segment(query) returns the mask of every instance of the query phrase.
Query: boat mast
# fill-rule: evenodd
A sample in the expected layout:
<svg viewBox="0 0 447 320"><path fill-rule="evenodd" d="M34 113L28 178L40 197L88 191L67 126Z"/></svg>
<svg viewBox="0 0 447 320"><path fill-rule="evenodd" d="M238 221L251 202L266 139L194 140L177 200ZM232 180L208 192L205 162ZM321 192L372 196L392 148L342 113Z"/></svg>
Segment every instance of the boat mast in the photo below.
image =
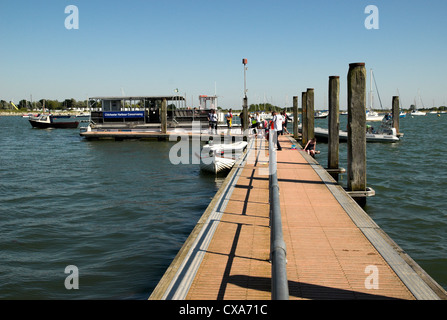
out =
<svg viewBox="0 0 447 320"><path fill-rule="evenodd" d="M400 94L399 89L397 89L397 93L399 98L400 110L403 111L402 102L400 98Z"/></svg>
<svg viewBox="0 0 447 320"><path fill-rule="evenodd" d="M369 110L372 111L373 96L372 91L372 67L370 70L370 94L369 101L370 99L369 106Z"/></svg>
<svg viewBox="0 0 447 320"><path fill-rule="evenodd" d="M378 94L379 101L381 108L382 109L383 109L380 96L377 85L374 74L372 73L373 78L375 86L375 88Z"/></svg>

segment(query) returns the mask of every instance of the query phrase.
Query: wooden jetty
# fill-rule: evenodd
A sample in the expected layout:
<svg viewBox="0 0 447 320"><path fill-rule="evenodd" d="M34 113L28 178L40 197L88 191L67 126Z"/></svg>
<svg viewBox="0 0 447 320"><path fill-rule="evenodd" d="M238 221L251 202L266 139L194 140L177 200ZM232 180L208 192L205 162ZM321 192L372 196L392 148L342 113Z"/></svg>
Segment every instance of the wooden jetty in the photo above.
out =
<svg viewBox="0 0 447 320"><path fill-rule="evenodd" d="M298 141L298 96L293 98L294 125L293 136L279 136L283 151L272 150L274 143L250 133L248 127L248 104L245 90L242 128L237 132L219 132L216 138L248 139L249 147L244 156L238 160L182 247L150 296L150 300L343 300L370 299L393 300L447 300L447 293L378 226L362 208L369 193L366 181L366 106L365 90L366 72L364 63L351 63L347 78L348 98L348 143L347 190L338 184L338 175L345 171L338 167L339 137L339 76L329 76L329 124L328 164L325 168L300 148L314 137L314 89L308 88L302 95L302 124L301 147ZM128 103L121 97L96 97L101 101L102 111L92 115L94 125L80 134L88 139L158 139L174 141L185 135L192 139L208 139L209 135L203 135L202 126L185 130L176 127L182 119L206 119L206 107L196 116L195 109L186 114L168 113L168 101L178 99L170 96L127 97ZM132 105L136 99L145 111L122 111L123 106ZM394 126L398 126L398 97L393 97Z"/></svg>
<svg viewBox="0 0 447 320"><path fill-rule="evenodd" d="M282 151L277 152L277 174L279 186L283 236L286 247L287 262L286 269L289 300L305 300L340 299L344 300L369 299L437 300L447 298L446 292L395 243L363 210L322 166L300 148L296 140L288 136L280 136ZM270 213L267 144L266 139L251 139L246 154L232 170L181 249L150 296L149 300L272 300L272 265L270 261Z"/></svg>

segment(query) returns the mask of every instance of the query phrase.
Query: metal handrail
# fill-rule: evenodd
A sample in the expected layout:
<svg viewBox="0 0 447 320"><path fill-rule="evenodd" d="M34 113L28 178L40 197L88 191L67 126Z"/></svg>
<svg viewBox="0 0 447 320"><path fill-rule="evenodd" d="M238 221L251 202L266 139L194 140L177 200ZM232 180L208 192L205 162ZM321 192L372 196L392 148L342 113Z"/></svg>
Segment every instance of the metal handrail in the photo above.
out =
<svg viewBox="0 0 447 320"><path fill-rule="evenodd" d="M279 193L279 188L277 174L277 167L275 143L277 138L277 132L273 130L270 130L269 139L269 189L270 211L270 224L271 228L270 251L270 257L272 266L271 270L272 278L272 295L271 293L272 300L289 300L289 293L286 266L287 262L286 255L286 245L283 238L280 204Z"/></svg>

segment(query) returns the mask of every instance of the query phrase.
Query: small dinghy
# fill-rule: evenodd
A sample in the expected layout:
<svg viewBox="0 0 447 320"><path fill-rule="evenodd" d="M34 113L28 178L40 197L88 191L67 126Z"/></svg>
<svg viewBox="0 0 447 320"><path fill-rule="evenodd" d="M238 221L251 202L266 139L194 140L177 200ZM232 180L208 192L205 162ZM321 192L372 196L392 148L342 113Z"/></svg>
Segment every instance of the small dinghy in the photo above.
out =
<svg viewBox="0 0 447 320"><path fill-rule="evenodd" d="M208 144L203 146L201 154L201 160L200 164L201 170L209 172L216 174L223 171L227 171L231 169L239 158L243 153L247 146L247 142L243 141L230 144Z"/></svg>

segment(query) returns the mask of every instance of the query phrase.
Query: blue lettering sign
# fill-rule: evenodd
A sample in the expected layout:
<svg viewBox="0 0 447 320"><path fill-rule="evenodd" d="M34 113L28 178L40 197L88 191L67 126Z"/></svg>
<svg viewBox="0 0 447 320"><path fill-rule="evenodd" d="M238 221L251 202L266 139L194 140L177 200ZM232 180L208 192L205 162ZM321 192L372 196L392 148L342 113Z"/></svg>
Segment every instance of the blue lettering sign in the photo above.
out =
<svg viewBox="0 0 447 320"><path fill-rule="evenodd" d="M114 112L103 112L103 118L144 118L144 111L116 111Z"/></svg>

